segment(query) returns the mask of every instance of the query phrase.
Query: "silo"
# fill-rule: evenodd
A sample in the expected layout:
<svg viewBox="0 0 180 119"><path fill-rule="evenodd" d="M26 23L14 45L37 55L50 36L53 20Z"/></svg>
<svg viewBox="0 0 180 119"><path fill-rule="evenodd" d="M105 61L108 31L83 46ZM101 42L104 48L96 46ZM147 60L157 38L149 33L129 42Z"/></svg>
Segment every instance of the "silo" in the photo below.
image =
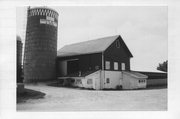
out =
<svg viewBox="0 0 180 119"><path fill-rule="evenodd" d="M22 67L21 69L22 61L22 46L23 46L20 36L16 36L16 61L17 65L16 63L17 67L17 83L22 83L23 82L21 77L22 73Z"/></svg>
<svg viewBox="0 0 180 119"><path fill-rule="evenodd" d="M25 41L24 60L24 76L25 82L36 82L55 79L54 78L56 77L55 70L55 61L57 54L57 40L58 20L58 14L55 10L45 7L36 7L34 8L28 8L27 18L26 37Z"/></svg>

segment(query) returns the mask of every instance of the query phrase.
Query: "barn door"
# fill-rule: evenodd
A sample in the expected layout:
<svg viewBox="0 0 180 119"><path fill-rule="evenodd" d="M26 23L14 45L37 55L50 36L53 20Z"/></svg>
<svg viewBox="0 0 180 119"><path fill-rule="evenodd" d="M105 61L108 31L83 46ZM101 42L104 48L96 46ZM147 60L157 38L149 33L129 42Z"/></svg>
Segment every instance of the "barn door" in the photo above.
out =
<svg viewBox="0 0 180 119"><path fill-rule="evenodd" d="M68 61L67 64L67 72L68 74L72 74L78 72L79 70L79 60L71 60L73 61Z"/></svg>

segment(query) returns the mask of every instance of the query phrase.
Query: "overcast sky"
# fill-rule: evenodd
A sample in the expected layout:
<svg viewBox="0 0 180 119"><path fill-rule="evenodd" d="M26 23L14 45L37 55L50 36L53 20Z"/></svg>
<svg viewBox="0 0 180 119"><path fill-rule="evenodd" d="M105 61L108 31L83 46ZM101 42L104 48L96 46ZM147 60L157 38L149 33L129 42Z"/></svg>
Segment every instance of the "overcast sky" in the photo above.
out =
<svg viewBox="0 0 180 119"><path fill-rule="evenodd" d="M50 7L56 10L59 14L58 35L58 49L62 47L67 44L90 40L103 37L117 35L121 35L126 44L130 50L134 57L131 60L131 70L150 71L157 71L156 68L159 63L164 61L168 59L167 48L168 35L167 14L167 7L161 6L142 6L116 6L118 7L110 6L96 6L92 7L92 6L87 7L67 6L62 7ZM24 43L26 23L26 13L27 7L22 7L17 9L17 34L21 37Z"/></svg>

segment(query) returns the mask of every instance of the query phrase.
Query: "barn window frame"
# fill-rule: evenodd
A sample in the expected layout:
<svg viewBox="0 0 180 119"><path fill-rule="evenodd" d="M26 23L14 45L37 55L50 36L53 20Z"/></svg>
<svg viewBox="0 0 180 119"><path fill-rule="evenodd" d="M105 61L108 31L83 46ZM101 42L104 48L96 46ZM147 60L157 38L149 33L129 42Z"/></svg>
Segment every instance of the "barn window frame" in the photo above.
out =
<svg viewBox="0 0 180 119"><path fill-rule="evenodd" d="M123 61L121 64L121 69L122 71L126 70L126 65Z"/></svg>
<svg viewBox="0 0 180 119"><path fill-rule="evenodd" d="M75 80L76 84L82 84L82 80L81 79L77 79Z"/></svg>
<svg viewBox="0 0 180 119"><path fill-rule="evenodd" d="M139 83L145 83L145 80L139 80Z"/></svg>
<svg viewBox="0 0 180 119"><path fill-rule="evenodd" d="M91 85L92 83L93 85L93 80L91 79L87 79L87 84Z"/></svg>
<svg viewBox="0 0 180 119"><path fill-rule="evenodd" d="M105 66L106 70L110 70L111 66L110 61L105 61Z"/></svg>
<svg viewBox="0 0 180 119"><path fill-rule="evenodd" d="M110 83L110 78L106 78L106 83Z"/></svg>
<svg viewBox="0 0 180 119"><path fill-rule="evenodd" d="M118 64L118 62L114 62L114 70L118 70L119 69Z"/></svg>

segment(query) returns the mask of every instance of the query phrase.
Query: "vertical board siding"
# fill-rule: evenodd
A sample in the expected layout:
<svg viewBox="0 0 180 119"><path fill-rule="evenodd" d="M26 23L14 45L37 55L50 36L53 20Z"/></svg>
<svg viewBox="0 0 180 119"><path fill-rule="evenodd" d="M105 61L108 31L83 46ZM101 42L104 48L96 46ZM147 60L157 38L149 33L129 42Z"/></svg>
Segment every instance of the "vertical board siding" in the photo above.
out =
<svg viewBox="0 0 180 119"><path fill-rule="evenodd" d="M98 66L100 71L101 68L102 70L102 54L100 53L95 53L93 54L82 55L67 57L57 58L57 64L58 62L57 66L60 62L67 61L73 59L78 59L78 63L79 63L78 65L79 67L77 71L74 72L80 72L78 71L84 72L97 70L99 70L95 68ZM59 72L57 72L58 74L56 75L61 76L61 73ZM58 71L59 71L60 67L58 67Z"/></svg>
<svg viewBox="0 0 180 119"><path fill-rule="evenodd" d="M120 47L118 47L120 48L116 47L116 42L117 40L121 41L120 39L120 37L117 39L106 49L104 57L105 60L104 63L105 66L105 61L110 61L110 66L111 64L110 70L113 71L114 71L114 62L118 62L118 70L121 71L121 63L125 63L125 66L126 70L130 70L130 56L128 56L128 54L125 49L125 47L122 42L120 42Z"/></svg>

